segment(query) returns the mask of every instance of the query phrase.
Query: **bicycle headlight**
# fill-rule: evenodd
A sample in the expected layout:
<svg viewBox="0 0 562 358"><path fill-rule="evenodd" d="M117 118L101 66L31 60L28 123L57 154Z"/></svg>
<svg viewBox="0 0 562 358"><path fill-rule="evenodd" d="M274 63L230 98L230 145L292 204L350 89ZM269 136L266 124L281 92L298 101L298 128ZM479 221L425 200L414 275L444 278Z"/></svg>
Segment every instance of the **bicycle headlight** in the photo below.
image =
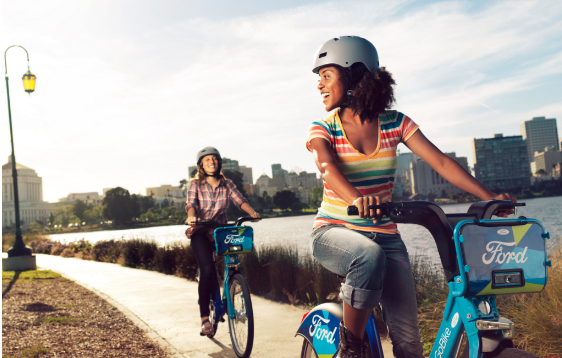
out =
<svg viewBox="0 0 562 358"><path fill-rule="evenodd" d="M480 312L484 315L486 315L490 314L491 310L491 308L490 304L486 301L483 300L478 304L478 308Z"/></svg>
<svg viewBox="0 0 562 358"><path fill-rule="evenodd" d="M230 252L235 252L242 251L243 249L242 245L232 245L234 246L230 246L228 250Z"/></svg>

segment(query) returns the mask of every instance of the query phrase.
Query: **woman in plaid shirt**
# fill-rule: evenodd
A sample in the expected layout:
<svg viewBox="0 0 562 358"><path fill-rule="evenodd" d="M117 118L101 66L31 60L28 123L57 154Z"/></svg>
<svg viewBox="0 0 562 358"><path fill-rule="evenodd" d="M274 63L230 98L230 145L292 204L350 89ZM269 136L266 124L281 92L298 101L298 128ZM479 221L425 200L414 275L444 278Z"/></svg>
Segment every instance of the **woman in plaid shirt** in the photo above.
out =
<svg viewBox="0 0 562 358"><path fill-rule="evenodd" d="M216 148L206 147L197 153L197 173L191 181L188 188L186 209L188 216L186 223L191 226L186 232L187 237L191 240L191 246L198 263L200 274L198 290L199 296L199 302L202 325L200 335L207 335L212 333L212 327L208 319L210 311L209 306L215 273L215 268L213 259L214 241L212 230L202 230L200 226L194 225L197 219L213 220L221 224L227 224L226 213L231 200L240 208L256 219L260 218L259 214L252 209L247 200L238 190L233 182L222 174L221 170L222 162L220 154Z"/></svg>

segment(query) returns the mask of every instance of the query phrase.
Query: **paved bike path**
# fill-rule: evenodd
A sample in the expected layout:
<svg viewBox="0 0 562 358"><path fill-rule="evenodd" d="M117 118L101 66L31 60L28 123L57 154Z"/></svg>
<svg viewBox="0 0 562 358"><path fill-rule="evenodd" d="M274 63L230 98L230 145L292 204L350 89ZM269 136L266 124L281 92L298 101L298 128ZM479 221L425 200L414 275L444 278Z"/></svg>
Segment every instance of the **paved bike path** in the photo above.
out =
<svg viewBox="0 0 562 358"><path fill-rule="evenodd" d="M219 324L218 332L213 339L199 336L200 325L197 284L178 277L144 270L123 267L117 264L104 263L56 256L37 254L37 265L41 268L53 270L97 293L123 312L138 326L146 331L149 337L155 341L173 357L215 357L236 358L231 345L227 322ZM303 338L293 336L306 310L286 304L277 303L252 295L255 323L255 336L252 357L299 357ZM392 357L390 341L384 341L383 346L386 357Z"/></svg>

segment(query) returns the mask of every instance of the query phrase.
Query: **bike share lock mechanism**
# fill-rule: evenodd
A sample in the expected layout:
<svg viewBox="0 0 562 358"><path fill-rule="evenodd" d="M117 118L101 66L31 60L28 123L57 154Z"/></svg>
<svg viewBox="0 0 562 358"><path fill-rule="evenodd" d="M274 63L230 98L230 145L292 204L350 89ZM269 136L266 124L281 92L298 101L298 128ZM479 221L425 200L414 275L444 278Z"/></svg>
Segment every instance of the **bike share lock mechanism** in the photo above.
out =
<svg viewBox="0 0 562 358"><path fill-rule="evenodd" d="M224 257L228 268L237 268L239 265L238 255L229 255Z"/></svg>
<svg viewBox="0 0 562 358"><path fill-rule="evenodd" d="M515 324L511 321L505 318L501 317L499 319L489 320L478 320L474 323L476 323L476 328L481 331L490 331L501 330L503 333L505 338L513 338L515 331Z"/></svg>

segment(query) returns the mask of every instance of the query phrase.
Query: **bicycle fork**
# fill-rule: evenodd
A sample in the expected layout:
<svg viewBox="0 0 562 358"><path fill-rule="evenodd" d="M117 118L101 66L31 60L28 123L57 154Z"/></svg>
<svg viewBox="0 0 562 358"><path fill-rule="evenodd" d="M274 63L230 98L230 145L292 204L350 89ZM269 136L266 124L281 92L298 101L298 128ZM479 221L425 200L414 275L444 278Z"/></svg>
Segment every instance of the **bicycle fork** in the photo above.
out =
<svg viewBox="0 0 562 358"><path fill-rule="evenodd" d="M459 291L455 291L456 286L455 282L449 282L450 291L445 308L443 319L429 358L439 358L460 357L461 343L466 332L468 343L464 350L469 349L469 358L484 358L484 352L491 352L503 341L513 337L514 331L514 324L505 318L499 318L495 302L495 296L486 296L470 298L466 298L459 294ZM510 340L508 344L512 345Z"/></svg>

